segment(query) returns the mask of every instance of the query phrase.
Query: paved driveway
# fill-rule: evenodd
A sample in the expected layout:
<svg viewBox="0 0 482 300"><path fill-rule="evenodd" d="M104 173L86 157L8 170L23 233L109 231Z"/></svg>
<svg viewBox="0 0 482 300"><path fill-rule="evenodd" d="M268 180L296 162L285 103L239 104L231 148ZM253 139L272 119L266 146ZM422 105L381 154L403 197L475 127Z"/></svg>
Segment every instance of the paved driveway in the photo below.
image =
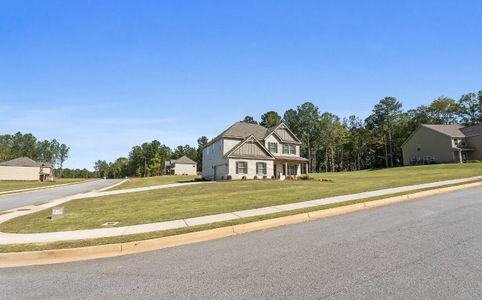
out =
<svg viewBox="0 0 482 300"><path fill-rule="evenodd" d="M0 273L0 299L112 299L116 298L131 299L480 299L482 292L482 188L475 188L433 197L309 222L196 244L121 257L55 265L2 269Z"/></svg>
<svg viewBox="0 0 482 300"><path fill-rule="evenodd" d="M99 180L86 182L41 190L22 193L18 193L5 195L0 195L0 210L6 210L28 205L43 203L52 200L74 195L79 193L83 193L113 185L121 180L116 180L108 179L106 180Z"/></svg>

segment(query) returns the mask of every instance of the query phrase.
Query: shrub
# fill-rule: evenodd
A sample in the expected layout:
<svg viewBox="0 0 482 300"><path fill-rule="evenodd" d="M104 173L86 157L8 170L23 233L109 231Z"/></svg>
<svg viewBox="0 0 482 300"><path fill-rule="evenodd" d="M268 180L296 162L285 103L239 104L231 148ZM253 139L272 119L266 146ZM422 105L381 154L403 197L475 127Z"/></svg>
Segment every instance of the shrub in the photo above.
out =
<svg viewBox="0 0 482 300"><path fill-rule="evenodd" d="M272 180L275 180L276 178L273 174L271 177Z"/></svg>
<svg viewBox="0 0 482 300"><path fill-rule="evenodd" d="M267 178L267 176L263 176L263 180L266 180Z"/></svg>
<svg viewBox="0 0 482 300"><path fill-rule="evenodd" d="M242 180L247 180L247 177L246 176L242 176Z"/></svg>
<svg viewBox="0 0 482 300"><path fill-rule="evenodd" d="M255 180L259 179L257 178L259 177L255 175L253 178Z"/></svg>
<svg viewBox="0 0 482 300"><path fill-rule="evenodd" d="M232 176L231 175L227 175L226 179L228 180L232 180Z"/></svg>
<svg viewBox="0 0 482 300"><path fill-rule="evenodd" d="M466 163L479 163L482 161L478 160L470 160L466 161Z"/></svg>

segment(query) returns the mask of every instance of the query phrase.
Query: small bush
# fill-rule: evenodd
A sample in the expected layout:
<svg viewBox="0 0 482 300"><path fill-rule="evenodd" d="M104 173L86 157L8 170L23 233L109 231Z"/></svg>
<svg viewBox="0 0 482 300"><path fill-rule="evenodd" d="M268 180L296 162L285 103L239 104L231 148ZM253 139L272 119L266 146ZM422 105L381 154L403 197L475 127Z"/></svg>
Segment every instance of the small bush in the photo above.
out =
<svg viewBox="0 0 482 300"><path fill-rule="evenodd" d="M271 179L274 180L277 178L273 175L272 177L271 175Z"/></svg>
<svg viewBox="0 0 482 300"><path fill-rule="evenodd" d="M242 176L242 180L247 180L247 177L246 176Z"/></svg>
<svg viewBox="0 0 482 300"><path fill-rule="evenodd" d="M310 177L307 175L301 175L303 176L299 176L298 179L301 180L314 180L314 178Z"/></svg>
<svg viewBox="0 0 482 300"><path fill-rule="evenodd" d="M255 175L253 178L255 180L259 179L257 178L259 177Z"/></svg>
<svg viewBox="0 0 482 300"><path fill-rule="evenodd" d="M263 176L263 180L266 180L267 178L267 176Z"/></svg>
<svg viewBox="0 0 482 300"><path fill-rule="evenodd" d="M482 161L478 160L470 160L466 161L466 163L479 163Z"/></svg>
<svg viewBox="0 0 482 300"><path fill-rule="evenodd" d="M232 180L232 176L231 175L227 175L226 179L228 180Z"/></svg>

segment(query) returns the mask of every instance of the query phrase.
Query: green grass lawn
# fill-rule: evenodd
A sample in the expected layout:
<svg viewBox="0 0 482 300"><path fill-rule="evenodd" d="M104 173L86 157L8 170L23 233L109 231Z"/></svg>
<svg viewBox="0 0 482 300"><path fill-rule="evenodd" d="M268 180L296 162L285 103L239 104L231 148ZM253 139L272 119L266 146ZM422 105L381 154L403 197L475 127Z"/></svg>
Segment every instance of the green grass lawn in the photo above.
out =
<svg viewBox="0 0 482 300"><path fill-rule="evenodd" d="M53 182L47 181L49 182L29 181L0 181L0 192L5 192L24 189L43 187L69 183L78 182L86 179L78 179L76 178L72 179L60 178L62 179L57 179Z"/></svg>
<svg viewBox="0 0 482 300"><path fill-rule="evenodd" d="M458 164L443 165L421 166L357 172L312 174L317 179L330 179L334 182L328 182L315 180L281 181L264 180L254 181L229 181L200 185L149 191L112 196L75 200L64 204L65 212L65 217L53 221L48 218L51 212L47 210L10 220L0 225L0 231L7 232L19 232L23 233L100 228L102 224L108 221L118 221L118 226L122 226L156 222L263 207L322 198L338 195L348 194L379 189L458 178L482 175L482 163L456 165Z"/></svg>
<svg viewBox="0 0 482 300"><path fill-rule="evenodd" d="M148 177L140 178L129 178L128 181L109 190L116 190L134 188L151 186L169 184L175 183L190 182L202 177L195 175L181 176L183 175L165 175L163 176Z"/></svg>

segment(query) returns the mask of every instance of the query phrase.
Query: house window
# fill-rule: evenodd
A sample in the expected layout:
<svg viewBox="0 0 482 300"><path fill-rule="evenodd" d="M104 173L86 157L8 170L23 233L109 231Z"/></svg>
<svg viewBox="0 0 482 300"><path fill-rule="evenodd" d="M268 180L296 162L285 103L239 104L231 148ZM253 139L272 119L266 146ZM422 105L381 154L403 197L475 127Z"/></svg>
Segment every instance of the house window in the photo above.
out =
<svg viewBox="0 0 482 300"><path fill-rule="evenodd" d="M257 162L256 165L256 173L262 175L266 175L267 173L266 163L262 162Z"/></svg>
<svg viewBox="0 0 482 300"><path fill-rule="evenodd" d="M268 142L268 148L271 153L278 153L278 144L274 142Z"/></svg>
<svg viewBox="0 0 482 300"><path fill-rule="evenodd" d="M296 145L289 145L289 148L290 154L296 154Z"/></svg>
<svg viewBox="0 0 482 300"><path fill-rule="evenodd" d="M289 154L289 146L291 146L287 144L283 144L282 153L285 154Z"/></svg>
<svg viewBox="0 0 482 300"><path fill-rule="evenodd" d="M297 166L295 165L288 165L287 174L289 176L296 176L297 174Z"/></svg>
<svg viewBox="0 0 482 300"><path fill-rule="evenodd" d="M247 174L247 162L236 162L236 174Z"/></svg>

